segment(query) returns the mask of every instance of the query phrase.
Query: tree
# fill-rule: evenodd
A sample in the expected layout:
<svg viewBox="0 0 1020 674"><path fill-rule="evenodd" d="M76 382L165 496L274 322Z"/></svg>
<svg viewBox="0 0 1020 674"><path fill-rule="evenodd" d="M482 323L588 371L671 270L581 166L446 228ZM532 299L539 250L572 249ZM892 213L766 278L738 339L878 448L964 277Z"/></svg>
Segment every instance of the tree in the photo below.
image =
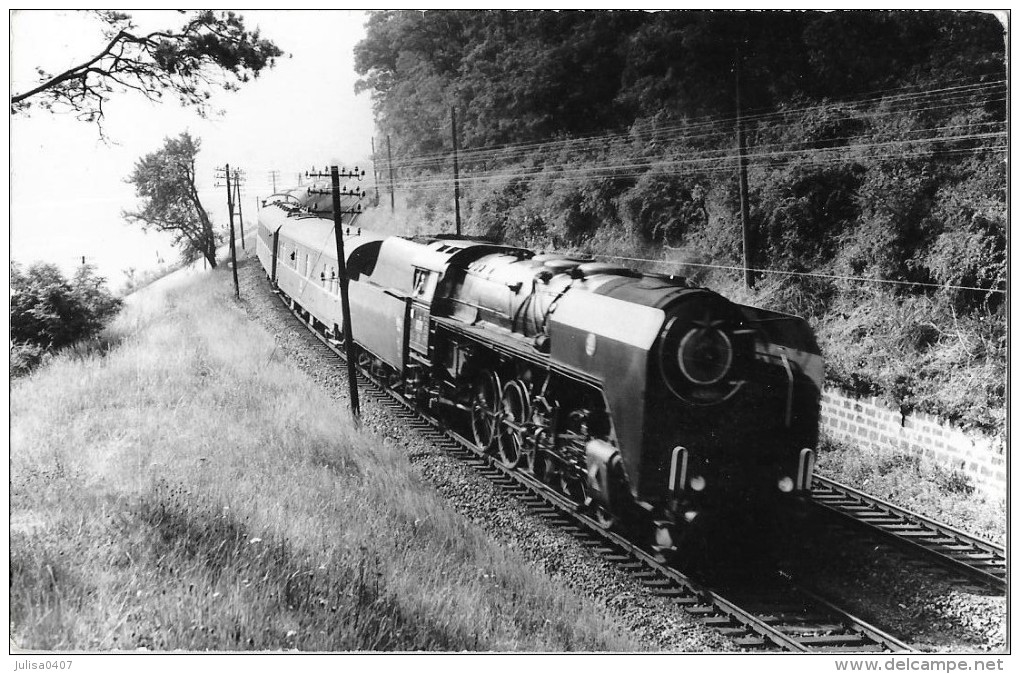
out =
<svg viewBox="0 0 1020 674"><path fill-rule="evenodd" d="M53 74L37 69L41 81L36 87L11 97L11 113L24 112L36 103L44 109L70 109L81 119L101 125L104 114L104 105L112 92L135 91L154 101L160 100L166 91L176 94L182 104L195 106L201 114L205 114L213 85L218 84L227 90L236 90L239 84L258 76L263 69L273 66L282 52L274 43L261 37L258 30L250 31L245 26L243 18L231 12L215 12L207 10L192 14L181 28L136 35L136 27L127 13L101 10L95 13L105 25L103 33L108 42L97 55L58 74Z"/></svg>
<svg viewBox="0 0 1020 674"><path fill-rule="evenodd" d="M122 301L114 296L105 288L105 279L96 275L95 268L90 265L82 265L69 281L55 265L37 262L24 270L16 263L11 264L11 297L10 301L11 339L14 344L27 344L44 349L57 349L98 334L104 325L121 307Z"/></svg>
<svg viewBox="0 0 1020 674"><path fill-rule="evenodd" d="M196 185L195 160L200 148L200 141L184 131L178 138L166 138L161 149L145 156L137 162L127 181L135 186L137 196L143 199L140 210L123 212L123 216L130 222L139 222L144 228L169 233L174 237L174 246L181 246L184 259L193 259L202 255L215 268L217 239L210 219L199 198Z"/></svg>

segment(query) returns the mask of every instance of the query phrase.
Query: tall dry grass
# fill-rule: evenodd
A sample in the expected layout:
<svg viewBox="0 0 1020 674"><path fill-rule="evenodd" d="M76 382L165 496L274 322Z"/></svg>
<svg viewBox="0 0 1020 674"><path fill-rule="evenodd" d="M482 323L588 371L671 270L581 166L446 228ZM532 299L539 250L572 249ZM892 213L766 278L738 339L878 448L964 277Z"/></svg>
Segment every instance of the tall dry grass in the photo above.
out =
<svg viewBox="0 0 1020 674"><path fill-rule="evenodd" d="M11 621L13 642L21 648L74 650L171 649L434 650L629 650L641 647L590 604L543 577L456 515L413 475L401 449L351 429L343 411L274 348L274 342L232 299L228 272L218 271L164 292L150 292L127 308L107 334L112 351L66 353L11 386Z"/></svg>

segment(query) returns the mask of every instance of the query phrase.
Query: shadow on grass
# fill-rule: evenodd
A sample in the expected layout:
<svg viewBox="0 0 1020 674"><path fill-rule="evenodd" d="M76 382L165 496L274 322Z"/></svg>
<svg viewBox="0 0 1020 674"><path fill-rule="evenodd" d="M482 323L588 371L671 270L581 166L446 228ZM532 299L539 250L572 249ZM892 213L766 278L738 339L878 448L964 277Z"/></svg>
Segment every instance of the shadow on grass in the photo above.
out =
<svg viewBox="0 0 1020 674"><path fill-rule="evenodd" d="M449 650L478 649L481 644L452 634L420 615L408 615L383 584L379 560L364 548L325 551L322 558L291 546L285 538L255 534L228 509L201 503L185 487L161 481L139 504L138 519L153 530L151 556L162 581L178 585L178 590L209 597L208 613L221 613L220 619L210 619L204 622L228 627L225 634L191 627L189 635L173 627L155 648L354 651L361 650Z"/></svg>

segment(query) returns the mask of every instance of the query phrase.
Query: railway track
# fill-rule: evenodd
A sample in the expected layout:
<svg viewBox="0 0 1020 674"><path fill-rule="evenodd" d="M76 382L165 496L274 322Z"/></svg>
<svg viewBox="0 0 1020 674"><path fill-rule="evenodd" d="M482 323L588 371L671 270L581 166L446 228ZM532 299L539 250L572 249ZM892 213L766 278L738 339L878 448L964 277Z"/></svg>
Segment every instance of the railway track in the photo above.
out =
<svg viewBox="0 0 1020 674"><path fill-rule="evenodd" d="M1007 571L1004 549L991 543L897 506L826 477L815 475L811 498L816 507L839 520L876 535L906 550L919 553L938 565L961 574L995 590L1005 592Z"/></svg>
<svg viewBox="0 0 1020 674"><path fill-rule="evenodd" d="M616 532L602 529L595 520L579 510L576 503L530 475L506 469L461 435L443 428L439 420L417 410L362 369L363 390L444 451L474 469L482 477L520 502L533 514L569 536L693 618L697 622L722 633L740 647L755 651L823 652L897 652L911 649L907 644L857 618L806 589L781 572L767 579L728 588L724 593L705 586L678 570L661 563L652 551L636 545ZM288 306L281 306L307 329L310 344L329 361L345 361L344 353Z"/></svg>

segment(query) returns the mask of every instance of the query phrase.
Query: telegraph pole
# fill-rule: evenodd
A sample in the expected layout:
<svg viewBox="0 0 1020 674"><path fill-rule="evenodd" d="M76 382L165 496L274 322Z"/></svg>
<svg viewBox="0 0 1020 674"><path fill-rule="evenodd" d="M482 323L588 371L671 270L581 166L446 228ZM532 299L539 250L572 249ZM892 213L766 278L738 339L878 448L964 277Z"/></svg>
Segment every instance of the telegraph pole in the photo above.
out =
<svg viewBox="0 0 1020 674"><path fill-rule="evenodd" d="M459 184L458 149L455 107L451 106L451 127L452 133L453 155L454 181L455 215L456 234L460 237L461 231L461 221L459 201L460 197Z"/></svg>
<svg viewBox="0 0 1020 674"><path fill-rule="evenodd" d="M390 188L391 206L391 212L395 211L394 181L394 173L392 159L390 140L390 137L387 133L387 146L388 164Z"/></svg>
<svg viewBox="0 0 1020 674"><path fill-rule="evenodd" d="M236 256L235 237L233 217L233 198L231 182L231 172L230 165L227 163L224 169L217 169L217 178L221 177L219 172L222 171L222 175L226 181L228 212L230 231L230 246L231 262L235 292L235 297L240 298L237 270Z"/></svg>
<svg viewBox="0 0 1020 674"><path fill-rule="evenodd" d="M374 141L374 135L371 139L373 174L373 176L375 195L373 206L377 206L380 199L378 181L378 167L376 157L376 153Z"/></svg>
<svg viewBox="0 0 1020 674"><path fill-rule="evenodd" d="M753 288L755 284L754 276L752 271L753 261L752 239L750 230L748 196L746 143L741 112L740 85L741 57L738 47L736 54L736 129L738 148L739 191L743 240L743 260L745 284L749 288Z"/></svg>
<svg viewBox="0 0 1020 674"><path fill-rule="evenodd" d="M241 200L240 186L244 181L244 171L235 168L234 177L234 186L236 193L235 203L238 209L239 222L240 226L241 245L243 251L245 248L245 238Z"/></svg>
<svg viewBox="0 0 1020 674"><path fill-rule="evenodd" d="M276 180L279 174L279 170L269 170L269 174L272 181L273 194L276 194Z"/></svg>
<svg viewBox="0 0 1020 674"><path fill-rule="evenodd" d="M346 265L343 240L342 217L345 213L355 215L362 213L360 205L355 209L343 210L341 206L341 195L354 197L359 200L366 194L360 190L348 191L345 187L342 193L339 184L341 176L347 179L356 178L360 181L365 173L356 167L351 171L340 171L336 165L330 167L329 175L331 182L334 228L338 266L338 280L340 287L344 340L346 355L352 415L356 425L360 425L360 407L357 383L357 373L356 356L352 333L348 286L349 282ZM325 177L326 174L319 174L311 172L308 177Z"/></svg>

